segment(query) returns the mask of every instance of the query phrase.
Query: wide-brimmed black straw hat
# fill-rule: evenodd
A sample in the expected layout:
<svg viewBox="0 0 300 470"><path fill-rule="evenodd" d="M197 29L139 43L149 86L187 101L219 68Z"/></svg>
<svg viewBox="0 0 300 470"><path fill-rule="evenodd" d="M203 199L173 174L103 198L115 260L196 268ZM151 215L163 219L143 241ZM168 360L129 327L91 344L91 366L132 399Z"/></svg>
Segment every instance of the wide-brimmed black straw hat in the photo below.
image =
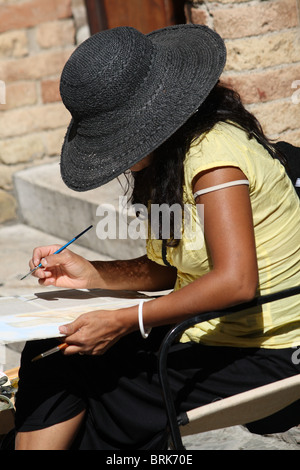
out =
<svg viewBox="0 0 300 470"><path fill-rule="evenodd" d="M108 30L95 34L78 46L67 62L62 73L60 87L61 97L66 107L71 113L72 119L66 134L61 155L61 171L62 177L67 186L77 191L91 190L110 181L131 167L158 147L189 119L203 102L217 82L225 66L226 54L224 42L217 33L205 26L187 24L173 26L158 30L146 35L130 27L121 27Z"/></svg>

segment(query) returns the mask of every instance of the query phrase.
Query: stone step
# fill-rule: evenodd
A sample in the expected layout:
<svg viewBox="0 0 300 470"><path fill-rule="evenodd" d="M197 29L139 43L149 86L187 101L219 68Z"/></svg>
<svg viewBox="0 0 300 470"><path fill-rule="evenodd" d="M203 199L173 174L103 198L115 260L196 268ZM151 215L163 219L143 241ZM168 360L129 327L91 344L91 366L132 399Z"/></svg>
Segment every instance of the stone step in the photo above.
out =
<svg viewBox="0 0 300 470"><path fill-rule="evenodd" d="M0 225L0 244L1 248L0 261L0 297L21 296L34 293L46 292L54 288L40 286L36 278L30 275L22 281L19 279L29 271L29 261L32 255L33 248L37 246L55 244L53 243L65 244L68 240L56 235L52 235L22 224L18 223L9 225ZM19 366L20 358L20 354L25 344L17 342L8 344L0 344L0 371ZM99 254L74 242L72 246L73 251L89 260L98 260ZM7 312L0 310L0 316Z"/></svg>
<svg viewBox="0 0 300 470"><path fill-rule="evenodd" d="M142 256L145 252L145 243L144 236L134 239L128 232L128 227L136 221L132 209L127 210L125 193L127 185L127 181L124 175L97 189L85 192L75 192L66 187L61 178L60 174L59 163L56 162L24 170L15 174L14 183L16 195L18 202L19 218L22 223L50 234L69 240L93 223L93 229L79 239L77 243L111 259L128 259Z"/></svg>

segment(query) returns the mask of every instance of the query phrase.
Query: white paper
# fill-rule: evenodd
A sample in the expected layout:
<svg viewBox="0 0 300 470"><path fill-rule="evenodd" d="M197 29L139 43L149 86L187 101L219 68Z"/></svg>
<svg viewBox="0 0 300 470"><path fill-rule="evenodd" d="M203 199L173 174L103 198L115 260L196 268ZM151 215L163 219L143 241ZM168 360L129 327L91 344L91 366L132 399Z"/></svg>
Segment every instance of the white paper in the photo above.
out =
<svg viewBox="0 0 300 470"><path fill-rule="evenodd" d="M83 313L90 311L105 309L105 310L123 308L138 304L141 299L148 300L152 299L146 295L137 292L94 290L58 290L56 291L37 293L22 296L4 297L0 298L0 344L6 344L14 342L58 337L62 336L59 332L59 326L73 321Z"/></svg>

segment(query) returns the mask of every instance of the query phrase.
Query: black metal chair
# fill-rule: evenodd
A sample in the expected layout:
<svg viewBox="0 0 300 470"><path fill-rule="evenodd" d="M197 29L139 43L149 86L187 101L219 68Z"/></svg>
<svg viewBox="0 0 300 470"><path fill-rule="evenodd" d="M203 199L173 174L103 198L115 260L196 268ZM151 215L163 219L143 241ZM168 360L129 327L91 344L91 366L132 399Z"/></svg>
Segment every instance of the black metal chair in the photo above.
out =
<svg viewBox="0 0 300 470"><path fill-rule="evenodd" d="M217 318L288 297L300 294L300 285L273 294L257 297L251 301L226 310L203 313L188 319L175 326L168 332L161 345L158 362L158 370L165 407L167 414L172 448L179 450L185 449L182 440L182 436L230 426L252 422L270 415L284 408L300 398L300 374L286 379L226 398L181 414L177 416L175 409L173 397L168 381L167 362L169 349L176 339L188 328L196 324Z"/></svg>

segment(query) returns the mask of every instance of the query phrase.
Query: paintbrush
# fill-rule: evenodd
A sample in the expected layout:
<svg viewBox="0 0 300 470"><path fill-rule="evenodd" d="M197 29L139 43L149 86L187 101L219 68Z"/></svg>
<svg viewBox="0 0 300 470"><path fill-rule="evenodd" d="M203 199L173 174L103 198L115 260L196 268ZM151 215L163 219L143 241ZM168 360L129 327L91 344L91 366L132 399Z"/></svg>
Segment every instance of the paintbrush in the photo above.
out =
<svg viewBox="0 0 300 470"><path fill-rule="evenodd" d="M60 248L54 253L52 254L58 254L60 253L67 247L76 240L93 227L93 225L90 225L89 227L84 230L84 231L77 235L71 240L63 246ZM39 265L34 268L24 276L19 280L22 280L24 279L31 274L39 268L43 267L41 263Z"/></svg>
<svg viewBox="0 0 300 470"><path fill-rule="evenodd" d="M32 359L32 362L34 362L38 360L48 356L65 349L65 348L69 346L67 343L62 343L57 346L51 349L40 354Z"/></svg>

